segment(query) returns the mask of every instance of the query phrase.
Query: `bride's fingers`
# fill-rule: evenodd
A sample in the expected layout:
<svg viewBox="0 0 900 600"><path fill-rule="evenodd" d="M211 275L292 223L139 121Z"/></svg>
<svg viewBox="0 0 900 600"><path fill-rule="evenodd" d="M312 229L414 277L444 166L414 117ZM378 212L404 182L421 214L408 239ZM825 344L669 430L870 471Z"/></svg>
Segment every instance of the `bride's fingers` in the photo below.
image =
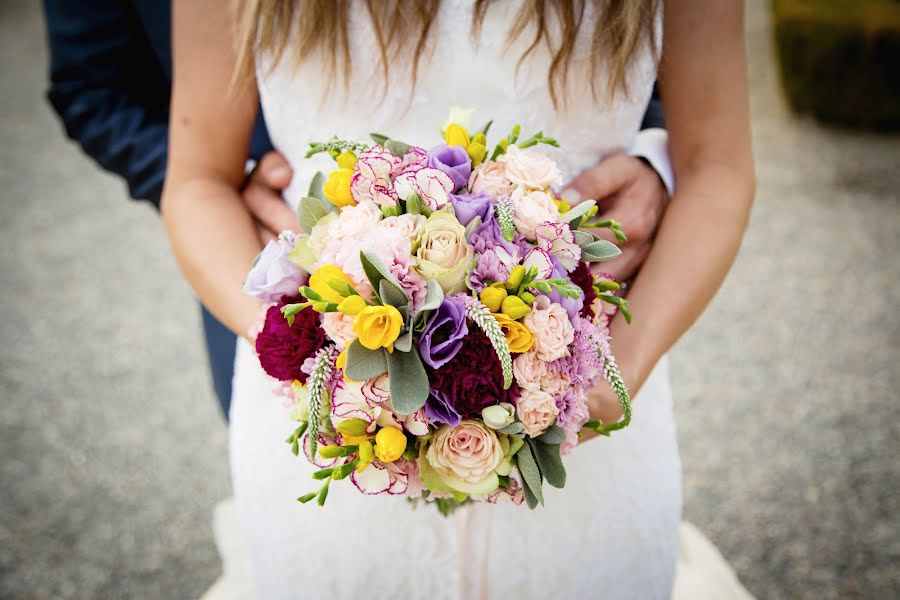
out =
<svg viewBox="0 0 900 600"><path fill-rule="evenodd" d="M610 275L618 282L623 282L632 279L640 268L649 253L651 245L648 243L644 243L637 245L628 245L622 249L622 254L614 259L606 262L597 263L593 263L591 269L594 274L598 274L602 273Z"/></svg>
<svg viewBox="0 0 900 600"><path fill-rule="evenodd" d="M629 157L622 154L616 154L606 158L595 166L583 172L577 177L563 190L562 195L573 204L577 204L586 199L593 199L599 202L616 194L629 184L633 175L632 171L629 167Z"/></svg>
<svg viewBox="0 0 900 600"><path fill-rule="evenodd" d="M253 181L242 191L243 200L254 218L275 235L285 230L299 231L295 212L286 204L279 194L272 189Z"/></svg>
<svg viewBox="0 0 900 600"><path fill-rule="evenodd" d="M274 233L264 226L258 221L255 221L257 232L258 237L262 245L264 246L277 237Z"/></svg>

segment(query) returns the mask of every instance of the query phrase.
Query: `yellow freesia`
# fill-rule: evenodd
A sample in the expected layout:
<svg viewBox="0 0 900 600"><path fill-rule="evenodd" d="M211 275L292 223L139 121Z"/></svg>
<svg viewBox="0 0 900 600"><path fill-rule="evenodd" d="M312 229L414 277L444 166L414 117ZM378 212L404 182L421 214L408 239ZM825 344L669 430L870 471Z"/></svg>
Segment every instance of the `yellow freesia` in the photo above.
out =
<svg viewBox="0 0 900 600"><path fill-rule="evenodd" d="M365 299L358 295L350 295L341 302L338 306L338 311L349 316L354 316L364 309L368 304Z"/></svg>
<svg viewBox="0 0 900 600"><path fill-rule="evenodd" d="M462 146L464 149L468 147L470 140L468 133L464 127L456 123L452 123L445 129L445 140L448 146Z"/></svg>
<svg viewBox="0 0 900 600"><path fill-rule="evenodd" d="M356 203L352 196L350 189L351 178L353 174L353 170L349 168L340 168L331 172L323 186L323 190L326 197L333 205L339 208L355 205Z"/></svg>
<svg viewBox="0 0 900 600"><path fill-rule="evenodd" d="M357 472L361 473L373 460L375 456L373 446L369 440L365 440L359 443L359 448L358 452L359 464L357 468Z"/></svg>
<svg viewBox="0 0 900 600"><path fill-rule="evenodd" d="M357 160L356 154L349 150L346 150L335 157L337 164L340 169L351 169L351 170L355 167Z"/></svg>
<svg viewBox="0 0 900 600"><path fill-rule="evenodd" d="M395 461L401 457L406 448L407 443L407 439L400 429L393 427L384 427L378 431L376 435L374 452L376 457L381 461L387 463Z"/></svg>
<svg viewBox="0 0 900 600"><path fill-rule="evenodd" d="M480 294L480 300L493 314L500 310L502 303L508 295L505 289L498 287L489 286L484 288Z"/></svg>
<svg viewBox="0 0 900 600"><path fill-rule="evenodd" d="M329 302L339 304L344 300L344 296L332 287L328 281L333 281L344 282L352 286L354 282L340 268L332 264L326 264L319 267L309 278L308 286L323 299Z"/></svg>
<svg viewBox="0 0 900 600"><path fill-rule="evenodd" d="M506 315L512 319L517 320L523 317L531 311L531 308L522 299L517 296L508 296L502 301L500 312Z"/></svg>
<svg viewBox="0 0 900 600"><path fill-rule="evenodd" d="M394 306L386 305L384 306L367 306L356 315L353 326L353 330L362 345L368 349L373 350L384 347L393 350L393 344L399 336L400 330L403 324L403 316Z"/></svg>
<svg viewBox="0 0 900 600"><path fill-rule="evenodd" d="M515 292L521 284L526 273L526 268L522 265L518 265L513 268L508 278L507 285L507 289L511 292Z"/></svg>
<svg viewBox="0 0 900 600"><path fill-rule="evenodd" d="M510 352L515 353L523 353L529 351L533 346L535 341L533 335L523 323L512 319L506 315L501 313L497 313L493 315L498 322L505 336Z"/></svg>

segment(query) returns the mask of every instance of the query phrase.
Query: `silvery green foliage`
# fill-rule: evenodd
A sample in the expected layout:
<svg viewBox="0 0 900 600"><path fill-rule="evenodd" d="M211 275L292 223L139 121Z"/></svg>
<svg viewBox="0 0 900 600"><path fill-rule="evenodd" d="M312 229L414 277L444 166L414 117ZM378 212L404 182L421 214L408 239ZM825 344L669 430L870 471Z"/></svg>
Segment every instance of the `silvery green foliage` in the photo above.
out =
<svg viewBox="0 0 900 600"><path fill-rule="evenodd" d="M333 368L331 347L324 347L317 352L312 372L307 382L309 389L309 432L310 456L315 458L317 449L319 425L321 421L321 410L323 395L325 391L325 383L331 376Z"/></svg>
<svg viewBox="0 0 900 600"><path fill-rule="evenodd" d="M495 203L495 214L503 236L506 241L512 242L515 237L516 229L514 219L514 212L512 203L508 198L504 198Z"/></svg>
<svg viewBox="0 0 900 600"><path fill-rule="evenodd" d="M586 200L577 205L561 215L559 218L559 222L564 223L568 223L573 231L581 225L583 217L597 204L594 200Z"/></svg>
<svg viewBox="0 0 900 600"><path fill-rule="evenodd" d="M324 202L318 198L311 196L305 196L300 199L297 210L298 221L300 226L306 234L311 233L312 229L319 221L330 212Z"/></svg>

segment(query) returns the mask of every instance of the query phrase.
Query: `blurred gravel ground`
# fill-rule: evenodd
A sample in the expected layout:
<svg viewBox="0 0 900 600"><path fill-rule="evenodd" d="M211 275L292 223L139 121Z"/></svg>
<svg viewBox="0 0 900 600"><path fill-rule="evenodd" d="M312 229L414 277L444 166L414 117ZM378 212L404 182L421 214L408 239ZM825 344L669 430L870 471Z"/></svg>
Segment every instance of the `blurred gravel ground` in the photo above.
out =
<svg viewBox="0 0 900 600"><path fill-rule="evenodd" d="M161 224L148 207L127 202L120 182L99 173L63 136L44 100L46 57L38 2L7 0L0 4L0 164L2 267L0 343L0 596L34 598L197 597L220 572L210 528L212 506L229 493L226 433L208 384L197 307L170 258ZM764 2L750 2L748 26L759 191L751 228L732 276L701 321L672 353L685 474L686 515L714 540L758 598L900 598L900 441L897 388L900 384L900 138L828 130L788 114L778 93Z"/></svg>

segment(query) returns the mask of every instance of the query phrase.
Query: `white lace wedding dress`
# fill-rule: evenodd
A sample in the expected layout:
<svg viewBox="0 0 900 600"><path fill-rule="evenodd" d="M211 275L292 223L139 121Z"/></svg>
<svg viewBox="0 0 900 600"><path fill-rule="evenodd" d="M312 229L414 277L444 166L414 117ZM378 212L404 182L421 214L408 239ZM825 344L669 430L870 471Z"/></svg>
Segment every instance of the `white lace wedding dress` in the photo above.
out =
<svg viewBox="0 0 900 600"><path fill-rule="evenodd" d="M332 486L326 508L298 504L294 499L316 487L307 460L292 456L284 440L294 428L248 344L238 348L231 413L230 456L237 511L250 556L257 593L261 598L563 598L662 599L671 596L681 507L680 466L666 361L659 363L636 399L632 426L608 439L598 439L580 446L567 458L568 484L564 490L545 489L546 506L534 511L511 505L469 507L446 519L430 507L411 508L404 500L388 496L364 497L350 484ZM417 85L412 90L406 65L395 67L390 81L382 83L373 34L364 7L355 7L350 28L354 61L349 96L342 91L338 79L328 97L322 65L314 59L296 68L289 59L273 67L263 58L257 72L262 105L273 142L295 168L294 182L285 197L292 203L301 196L313 172L330 168L327 160L304 160L309 142L336 136L365 139L369 131L384 132L409 143L428 147L438 141L438 129L452 105L476 108L475 126L492 117L493 140L519 122L525 135L541 130L559 140L563 150L552 153L568 179L597 162L603 155L628 146L639 127L656 75L656 61L647 48L636 57L627 74L628 93L608 103L601 88L596 101L578 67L590 57L586 38L578 41L566 112L554 113L546 81L548 57L542 46L516 71L521 43L503 54L504 39L519 2L494 2L486 15L480 44L474 44L469 34L472 1L444 1L436 24L433 51L422 58Z"/></svg>

